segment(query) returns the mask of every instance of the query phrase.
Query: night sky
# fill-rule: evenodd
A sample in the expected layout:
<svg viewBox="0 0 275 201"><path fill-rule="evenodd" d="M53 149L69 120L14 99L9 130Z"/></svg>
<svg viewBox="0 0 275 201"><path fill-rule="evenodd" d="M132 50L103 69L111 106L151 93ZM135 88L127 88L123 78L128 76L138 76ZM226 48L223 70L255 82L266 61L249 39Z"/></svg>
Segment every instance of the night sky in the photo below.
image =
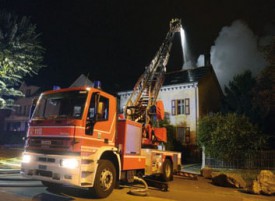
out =
<svg viewBox="0 0 275 201"><path fill-rule="evenodd" d="M81 74L89 75L90 80L101 80L104 89L110 92L114 92L124 89L131 89L144 69L150 62L163 41L169 29L169 23L172 18L181 18L183 27L187 34L190 49L195 59L200 55L210 50L222 27L229 25L235 20L241 19L246 22L256 35L261 36L265 25L274 18L274 0L268 0L191 0L139 0L128 0L122 1L108 0L0 0L0 8L15 12L19 16L29 16L32 23L37 24L37 32L41 33L42 46L46 48L44 63L47 67L41 70L38 75L31 78L26 78L27 84L34 84L50 90L54 84L66 88ZM180 41L180 37L176 35L167 71L181 70L183 62Z"/></svg>

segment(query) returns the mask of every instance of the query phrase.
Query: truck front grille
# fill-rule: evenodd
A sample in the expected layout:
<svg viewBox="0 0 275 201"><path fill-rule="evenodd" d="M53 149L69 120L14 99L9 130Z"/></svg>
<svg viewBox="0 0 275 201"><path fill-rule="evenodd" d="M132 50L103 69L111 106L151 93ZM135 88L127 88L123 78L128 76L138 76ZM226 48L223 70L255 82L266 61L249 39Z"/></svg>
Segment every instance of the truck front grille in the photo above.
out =
<svg viewBox="0 0 275 201"><path fill-rule="evenodd" d="M65 150L69 149L72 143L71 144L71 139L67 138L51 138L37 137L33 137L29 139L28 140L28 146L33 148L46 149L67 149Z"/></svg>
<svg viewBox="0 0 275 201"><path fill-rule="evenodd" d="M55 159L54 158L40 157L39 156L38 161L41 162L54 163L55 161Z"/></svg>
<svg viewBox="0 0 275 201"><path fill-rule="evenodd" d="M36 170L35 174L41 176L48 177L52 177L53 175L54 174L50 171L40 170Z"/></svg>

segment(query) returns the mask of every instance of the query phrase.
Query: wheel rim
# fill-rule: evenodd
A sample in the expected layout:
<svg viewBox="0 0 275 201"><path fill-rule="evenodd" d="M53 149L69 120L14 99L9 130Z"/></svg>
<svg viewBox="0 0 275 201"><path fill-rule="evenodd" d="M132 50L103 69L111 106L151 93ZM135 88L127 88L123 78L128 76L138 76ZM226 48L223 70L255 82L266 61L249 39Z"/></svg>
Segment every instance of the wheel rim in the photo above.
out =
<svg viewBox="0 0 275 201"><path fill-rule="evenodd" d="M107 169L104 169L101 174L100 179L100 186L104 191L108 191L106 190L110 189L111 186L113 182L113 175L111 171Z"/></svg>
<svg viewBox="0 0 275 201"><path fill-rule="evenodd" d="M165 167L165 171L164 169L166 177L170 177L171 173L171 169L170 165L166 165Z"/></svg>

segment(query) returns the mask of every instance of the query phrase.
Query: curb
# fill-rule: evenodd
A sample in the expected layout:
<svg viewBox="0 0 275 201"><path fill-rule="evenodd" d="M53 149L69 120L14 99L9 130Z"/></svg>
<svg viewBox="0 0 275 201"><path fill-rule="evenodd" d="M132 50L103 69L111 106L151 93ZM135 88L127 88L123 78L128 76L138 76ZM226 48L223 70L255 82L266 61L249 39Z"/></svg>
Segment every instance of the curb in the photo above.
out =
<svg viewBox="0 0 275 201"><path fill-rule="evenodd" d="M0 184L0 187L46 187L42 184L28 184L30 185L26 184L20 184L22 185L18 184Z"/></svg>
<svg viewBox="0 0 275 201"><path fill-rule="evenodd" d="M0 176L0 181L39 181L37 180L30 179L26 178L1 178Z"/></svg>
<svg viewBox="0 0 275 201"><path fill-rule="evenodd" d="M22 177L19 173L20 173L20 170L1 169L0 169L0 187L43 187L44 185L40 182L37 180L30 179ZM30 182L28 183L25 182ZM36 183L33 182L38 182Z"/></svg>
<svg viewBox="0 0 275 201"><path fill-rule="evenodd" d="M0 169L0 175L3 174L19 174L20 172L20 170L18 169Z"/></svg>
<svg viewBox="0 0 275 201"><path fill-rule="evenodd" d="M21 176L20 174L20 170L14 169L0 169L0 181L38 181L36 180L30 179L22 177L19 176ZM13 178L8 176L18 176L20 177L15 177ZM9 175L5 177L4 175Z"/></svg>

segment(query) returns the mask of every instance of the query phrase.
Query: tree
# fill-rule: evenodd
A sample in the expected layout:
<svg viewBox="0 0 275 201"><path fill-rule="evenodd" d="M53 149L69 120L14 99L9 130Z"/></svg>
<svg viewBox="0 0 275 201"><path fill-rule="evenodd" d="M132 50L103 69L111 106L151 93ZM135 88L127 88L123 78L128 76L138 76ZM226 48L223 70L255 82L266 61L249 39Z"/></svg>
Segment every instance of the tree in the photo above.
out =
<svg viewBox="0 0 275 201"><path fill-rule="evenodd" d="M226 161L230 161L241 155L248 156L256 151L264 148L266 144L266 137L260 132L258 128L250 123L248 118L244 116L237 115L236 113L229 113L225 115L219 113L211 116L206 116L202 118L199 122L198 131L198 141L200 145L205 147L206 154L217 159Z"/></svg>
<svg viewBox="0 0 275 201"><path fill-rule="evenodd" d="M253 109L253 95L252 91L255 86L256 82L255 78L252 75L250 71L246 71L243 73L235 76L232 81L229 82L228 86L225 87L225 95L223 101L222 108L222 112L225 113L236 113L240 115L244 115L248 117L254 124L258 115L257 113L258 112Z"/></svg>
<svg viewBox="0 0 275 201"><path fill-rule="evenodd" d="M6 11L2 10L0 13L0 109L7 108L11 108L13 105L13 99L18 96L23 96L22 92L15 89L15 85L16 86L23 81L24 76L37 74L40 68L44 66L42 64L44 49L41 45L39 38L40 34L36 34L36 25L31 24L29 17L22 17L20 20L17 16Z"/></svg>
<svg viewBox="0 0 275 201"><path fill-rule="evenodd" d="M274 109L274 104L275 98L274 100L275 88L275 72L274 67L270 66L268 66L263 70L257 78L255 87L253 89L253 100L252 105L253 103L253 108L258 111L258 121L263 128L264 128L269 125L264 125L267 123L269 124L273 122L266 122L269 116L274 115L272 114L275 110Z"/></svg>
<svg viewBox="0 0 275 201"><path fill-rule="evenodd" d="M264 132L269 135L269 143L271 148L275 149L275 112L275 56L275 37L273 37L273 43L266 47L265 52L266 58L269 63L269 65L257 76L256 80L256 84L253 90L253 107L259 112L258 119L259 125Z"/></svg>
<svg viewBox="0 0 275 201"><path fill-rule="evenodd" d="M178 147L175 147L175 142L177 141L175 135L175 128L172 124L171 126L170 120L167 118L166 114L164 120L160 121L159 123L160 125L158 126L163 127L165 127L167 131L167 138L166 149L169 150L173 151L177 150Z"/></svg>

